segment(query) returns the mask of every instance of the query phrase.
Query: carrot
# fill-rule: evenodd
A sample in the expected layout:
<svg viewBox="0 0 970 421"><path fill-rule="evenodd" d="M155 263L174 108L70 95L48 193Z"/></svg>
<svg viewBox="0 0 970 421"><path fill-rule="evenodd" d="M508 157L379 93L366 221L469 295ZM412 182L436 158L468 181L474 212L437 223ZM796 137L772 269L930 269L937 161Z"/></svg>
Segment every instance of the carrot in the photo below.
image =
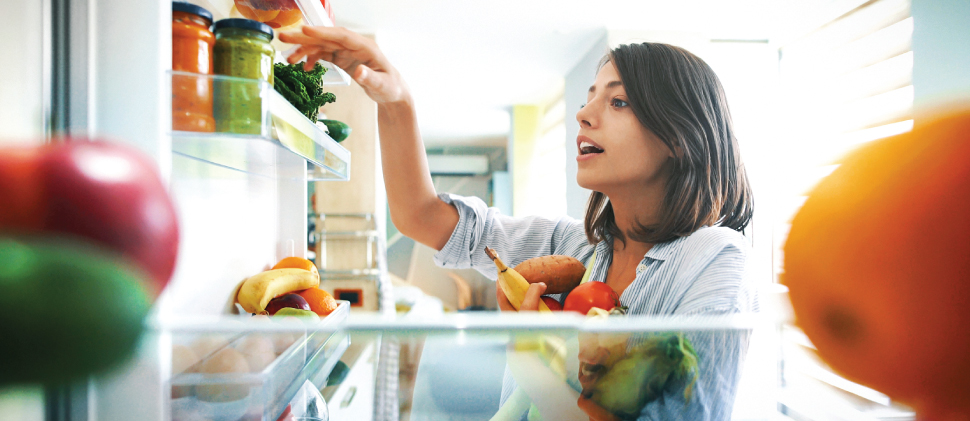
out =
<svg viewBox="0 0 970 421"><path fill-rule="evenodd" d="M582 262L573 257L560 255L550 255L529 259L517 265L514 269L530 283L544 282L547 286L545 294L558 294L570 291L578 285L582 279L586 269Z"/></svg>

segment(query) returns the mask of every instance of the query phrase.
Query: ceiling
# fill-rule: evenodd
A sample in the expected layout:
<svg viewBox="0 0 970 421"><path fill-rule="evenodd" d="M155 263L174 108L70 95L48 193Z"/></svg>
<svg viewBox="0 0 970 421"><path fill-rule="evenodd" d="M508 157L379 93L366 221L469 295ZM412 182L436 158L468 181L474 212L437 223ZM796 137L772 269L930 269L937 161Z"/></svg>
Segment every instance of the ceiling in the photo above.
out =
<svg viewBox="0 0 970 421"><path fill-rule="evenodd" d="M385 0L332 0L337 25L373 34L385 54L407 81L417 104L420 128L428 145L466 145L505 144L510 125L509 110L513 104L545 104L561 95L563 77L594 44L608 33L694 33L714 39L767 39L773 32L779 16L792 13L793 8L839 0L607 0L596 2L572 0L494 0L487 2L432 0L391 1Z"/></svg>

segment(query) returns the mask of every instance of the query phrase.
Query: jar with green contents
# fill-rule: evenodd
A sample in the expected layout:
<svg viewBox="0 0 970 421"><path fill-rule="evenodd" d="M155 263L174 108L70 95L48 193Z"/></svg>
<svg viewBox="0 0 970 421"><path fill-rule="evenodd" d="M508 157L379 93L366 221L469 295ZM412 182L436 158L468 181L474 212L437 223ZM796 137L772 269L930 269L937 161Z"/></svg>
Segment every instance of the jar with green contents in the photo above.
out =
<svg viewBox="0 0 970 421"><path fill-rule="evenodd" d="M262 80L272 85L274 79L273 72L273 65L275 50L270 43L273 38L273 31L268 25L253 20L232 18L218 21L214 24L215 40L213 63L215 74L242 78ZM263 100L259 83L249 83L232 80L219 80L215 85L214 112L216 131L246 134L260 134L263 127Z"/></svg>

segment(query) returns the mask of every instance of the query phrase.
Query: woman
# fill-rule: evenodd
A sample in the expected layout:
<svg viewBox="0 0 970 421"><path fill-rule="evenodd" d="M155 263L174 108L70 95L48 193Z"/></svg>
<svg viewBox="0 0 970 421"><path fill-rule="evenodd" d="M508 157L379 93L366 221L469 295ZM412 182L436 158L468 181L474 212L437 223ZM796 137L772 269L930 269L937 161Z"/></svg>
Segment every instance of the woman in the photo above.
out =
<svg viewBox="0 0 970 421"><path fill-rule="evenodd" d="M574 256L592 268L592 280L607 283L633 314L658 315L728 314L756 310L757 303L743 276L748 243L740 232L749 223L753 210L752 198L721 84L709 66L691 53L670 45L649 43L620 46L605 56L584 106L577 112L578 184L592 191L584 221L532 217L512 218L487 207L480 199L435 193L418 127L413 103L406 84L372 41L344 29L303 27L302 32L280 34L281 41L302 45L287 59L293 63L306 57L308 64L325 59L346 70L377 104L383 168L392 221L402 233L439 251L435 263L448 268L474 268L494 279L494 265L484 252L485 245L495 249L510 266L532 257L554 254ZM688 335L700 355L699 377L688 403L681 394L670 393L663 404L648 404L640 419L729 419L748 334L741 332L701 332ZM533 284L521 308L534 311L546 285ZM504 311L514 310L497 287L498 303ZM507 378L503 401L512 393L512 383Z"/></svg>

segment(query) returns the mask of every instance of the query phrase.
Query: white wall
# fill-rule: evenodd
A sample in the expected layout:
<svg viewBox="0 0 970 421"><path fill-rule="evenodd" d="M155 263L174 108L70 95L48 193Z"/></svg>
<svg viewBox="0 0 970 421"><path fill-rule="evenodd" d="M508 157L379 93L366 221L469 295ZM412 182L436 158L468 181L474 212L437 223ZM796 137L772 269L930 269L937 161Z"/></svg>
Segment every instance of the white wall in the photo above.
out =
<svg viewBox="0 0 970 421"><path fill-rule="evenodd" d="M43 1L3 1L0 5L0 39L2 44L4 60L0 60L0 75L4 75L0 82L0 144L11 143L39 143L44 133L43 96L43 59Z"/></svg>
<svg viewBox="0 0 970 421"><path fill-rule="evenodd" d="M566 209L567 216L581 220L585 215L585 210L590 191L579 186L576 182L578 168L576 160L578 152L576 147L572 147L578 134L579 127L575 119L575 114L586 101L586 96L589 86L594 82L599 61L607 51L607 35L605 30L565 77L564 88L566 139Z"/></svg>

